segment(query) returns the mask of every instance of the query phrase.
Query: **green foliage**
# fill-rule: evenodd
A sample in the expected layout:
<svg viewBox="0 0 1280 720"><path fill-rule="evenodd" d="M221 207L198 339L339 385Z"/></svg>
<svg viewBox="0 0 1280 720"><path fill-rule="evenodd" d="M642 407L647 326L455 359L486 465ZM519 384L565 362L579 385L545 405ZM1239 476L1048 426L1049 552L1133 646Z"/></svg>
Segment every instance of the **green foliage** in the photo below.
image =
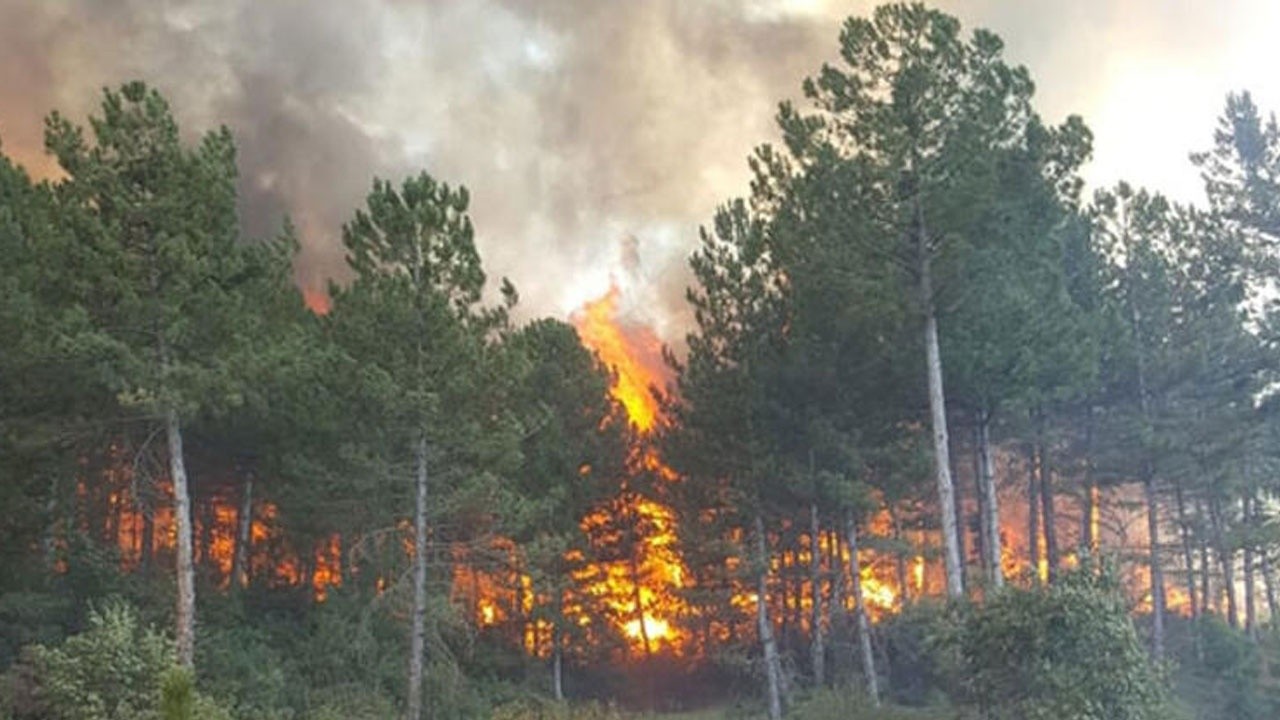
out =
<svg viewBox="0 0 1280 720"><path fill-rule="evenodd" d="M1149 720L1169 718L1171 710L1159 669L1152 665L1132 623L1116 582L1111 577L1078 570L1065 576L1058 584L1045 588L1008 588L975 609L954 638L964 662L963 673L970 699L991 719L1048 720Z"/></svg>
<svg viewBox="0 0 1280 720"><path fill-rule="evenodd" d="M1272 667L1280 659L1274 634L1266 634L1256 644L1239 630L1232 628L1219 617L1202 617L1198 622L1186 624L1187 635L1177 646L1177 670L1174 677L1176 694L1202 720L1259 720L1276 717L1280 710L1280 689L1273 680L1264 675L1264 668Z"/></svg>
<svg viewBox="0 0 1280 720"><path fill-rule="evenodd" d="M113 598L90 611L88 628L55 647L33 646L20 665L9 671L10 711L17 717L38 717L63 720L229 720L230 714L208 698L196 693L190 674L175 667L172 643L152 627L140 625L136 611L124 602ZM22 679L28 686L21 688L24 698L13 698L13 680Z"/></svg>
<svg viewBox="0 0 1280 720"><path fill-rule="evenodd" d="M866 696L847 688L819 690L796 704L788 715L791 720L955 720L958 711L948 707L919 708L894 706L875 707Z"/></svg>
<svg viewBox="0 0 1280 720"><path fill-rule="evenodd" d="M152 628L140 626L135 610L121 601L108 601L90 613L88 629L55 648L35 647L31 659L35 666L40 696L47 703L51 716L67 720L109 720L142 717L155 711L161 680L175 661L170 643Z"/></svg>

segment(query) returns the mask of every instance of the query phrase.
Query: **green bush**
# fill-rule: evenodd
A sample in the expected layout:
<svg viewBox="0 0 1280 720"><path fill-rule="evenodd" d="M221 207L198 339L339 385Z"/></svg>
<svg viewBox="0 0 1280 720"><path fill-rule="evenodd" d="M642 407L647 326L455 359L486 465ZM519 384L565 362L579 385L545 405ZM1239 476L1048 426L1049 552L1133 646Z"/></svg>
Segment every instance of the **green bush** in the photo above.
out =
<svg viewBox="0 0 1280 720"><path fill-rule="evenodd" d="M1017 720L1166 720L1172 713L1158 669L1151 664L1126 609L1117 584L1109 575L1082 571L1066 574L1060 582L1047 588L1009 588L993 596L985 605L977 606L956 638L962 659L969 698L987 718Z"/></svg>
<svg viewBox="0 0 1280 720"><path fill-rule="evenodd" d="M1184 630L1177 644L1171 644L1178 660L1176 690L1178 695L1194 712L1195 716L1204 720L1260 720L1280 716L1280 694L1264 671L1280 662L1274 637L1265 634L1257 645L1241 631L1231 627L1218 616L1205 616L1194 622L1184 621L1173 626Z"/></svg>
<svg viewBox="0 0 1280 720"><path fill-rule="evenodd" d="M19 663L7 673L9 708L5 711L15 718L39 718L49 720L225 720L231 717L207 698L196 693L188 673L175 669L173 648L168 639L150 627L142 627L133 608L120 600L109 600L89 611L88 628L56 647L30 646Z"/></svg>

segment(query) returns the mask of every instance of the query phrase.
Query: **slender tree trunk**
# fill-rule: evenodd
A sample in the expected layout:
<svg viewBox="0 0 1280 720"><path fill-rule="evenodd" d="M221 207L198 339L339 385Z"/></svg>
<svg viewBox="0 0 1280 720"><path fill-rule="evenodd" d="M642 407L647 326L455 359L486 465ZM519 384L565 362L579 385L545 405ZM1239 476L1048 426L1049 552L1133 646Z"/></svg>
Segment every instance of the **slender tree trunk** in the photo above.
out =
<svg viewBox="0 0 1280 720"><path fill-rule="evenodd" d="M937 315L931 273L931 250L922 207L917 197L916 204L916 236L919 265L920 298L924 314L924 338L935 469L943 539L947 592L950 597L961 597L964 592L955 502L955 488L952 480L942 363L940 352Z"/></svg>
<svg viewBox="0 0 1280 720"><path fill-rule="evenodd" d="M563 650L564 640L562 630L564 619L564 610L563 589L557 588L555 608L556 615L555 622L552 628L552 654L553 688L554 699L559 702L565 699L563 688Z"/></svg>
<svg viewBox="0 0 1280 720"><path fill-rule="evenodd" d="M1277 597L1274 578L1271 564L1266 550L1264 549L1259 553L1260 572L1263 579L1268 611L1268 621L1274 624L1280 618L1277 614Z"/></svg>
<svg viewBox="0 0 1280 720"><path fill-rule="evenodd" d="M213 531L216 523L214 509L215 498L211 496L203 498L193 497L193 509L198 508L199 523L196 528L200 539L198 544L196 557L197 565L204 567L204 577L216 577L217 558L212 557Z"/></svg>
<svg viewBox="0 0 1280 720"><path fill-rule="evenodd" d="M641 589L641 579L633 545L632 552L629 561L633 582L633 601L636 607L635 615L641 638L645 657L652 656L652 647L647 625L645 621L645 614Z"/></svg>
<svg viewBox="0 0 1280 720"><path fill-rule="evenodd" d="M149 574L152 569L154 561L154 536L155 532L154 513L154 502L151 498L138 506L142 519L142 532L139 551L140 567L144 575Z"/></svg>
<svg viewBox="0 0 1280 720"><path fill-rule="evenodd" d="M1001 588L1004 583L1002 563L1002 544L1000 536L999 508L994 475L994 461L990 439L990 429L991 415L989 411L979 412L977 437L978 443L979 479L982 519L981 526L984 537L982 545L988 570L988 581L992 588Z"/></svg>
<svg viewBox="0 0 1280 720"><path fill-rule="evenodd" d="M253 479L251 474L246 473L242 485L241 501L237 518L237 530L233 564L231 576L229 584L233 592L248 585L248 554L250 549L253 499Z"/></svg>
<svg viewBox="0 0 1280 720"><path fill-rule="evenodd" d="M1244 563L1243 567L1245 595L1245 627L1247 636L1253 641L1257 643L1256 589L1254 561L1254 548L1251 538L1245 542L1243 549ZM1253 518L1250 498L1246 496L1241 499L1242 513L1246 528L1252 528Z"/></svg>
<svg viewBox="0 0 1280 720"><path fill-rule="evenodd" d="M900 516L893 504L889 503L887 507L892 525L893 537L896 546L895 555L895 572L900 596L902 600L901 605L904 609L911 600L907 562L907 554L902 529Z"/></svg>
<svg viewBox="0 0 1280 720"><path fill-rule="evenodd" d="M1027 448L1028 502L1028 556L1034 581L1038 583L1042 582L1040 548L1040 519L1041 507L1039 495L1038 458L1038 452L1036 443L1030 443Z"/></svg>
<svg viewBox="0 0 1280 720"><path fill-rule="evenodd" d="M1210 500L1210 515L1213 527L1215 550L1221 571L1223 589L1226 600L1228 621L1231 627L1239 629L1240 625L1238 609L1236 599L1234 565L1234 552L1229 552L1224 539L1223 524L1220 499L1213 496Z"/></svg>
<svg viewBox="0 0 1280 720"><path fill-rule="evenodd" d="M1159 529L1158 506L1155 489L1155 482L1149 471L1146 471L1143 486L1147 506L1149 543L1149 558L1153 615L1152 653L1155 658L1164 658L1165 597L1162 565L1159 550Z"/></svg>
<svg viewBox="0 0 1280 720"><path fill-rule="evenodd" d="M1042 507L1042 525L1045 542L1044 555L1046 570L1046 580L1051 584L1056 583L1058 567L1058 550L1056 528L1056 516L1054 503L1052 457L1050 445L1046 438L1044 411L1038 407L1035 412L1036 437L1038 464L1037 470L1039 481L1040 498Z"/></svg>
<svg viewBox="0 0 1280 720"><path fill-rule="evenodd" d="M989 587L990 570L986 545L989 534L987 530L986 500L983 488L983 465L982 452L978 426L980 420L979 413L975 412L973 419L973 433L971 447L973 489L975 501L977 520L977 529L974 546L978 557L979 573L984 587Z"/></svg>
<svg viewBox="0 0 1280 720"><path fill-rule="evenodd" d="M1193 544L1191 534L1191 521L1187 512L1181 480L1177 480L1174 485L1176 509L1178 514L1178 523L1183 554L1183 561L1186 573L1185 583L1192 612L1193 619L1199 620L1200 612L1197 596Z"/></svg>
<svg viewBox="0 0 1280 720"><path fill-rule="evenodd" d="M811 652L815 686L820 687L825 684L825 631L823 625L823 601L821 563L821 529L817 503L810 503L810 530L811 554L810 573L811 595Z"/></svg>
<svg viewBox="0 0 1280 720"><path fill-rule="evenodd" d="M770 720L781 720L782 714L781 667L768 609L768 556L763 521L759 514L754 517L757 571L757 615L758 631L762 645L766 672L769 713Z"/></svg>
<svg viewBox="0 0 1280 720"><path fill-rule="evenodd" d="M1096 525L1098 493L1093 463L1093 409L1091 401L1086 401L1084 422L1085 436L1083 452L1084 458L1082 507L1078 554L1081 559L1090 559L1090 563L1095 562L1098 548L1096 542Z"/></svg>
<svg viewBox="0 0 1280 720"><path fill-rule="evenodd" d="M177 657L180 665L189 669L194 668L195 618L195 581L192 548L191 504L188 480L185 465L180 421L176 409L170 407L166 412L165 421L175 505L177 582L178 588L176 619Z"/></svg>
<svg viewBox="0 0 1280 720"><path fill-rule="evenodd" d="M880 695L874 657L871 644L870 628L860 574L861 567L858 557L858 544L856 522L852 510L847 510L846 515L846 532L849 551L849 564L854 600L854 609L860 655L866 690L875 707L880 705Z"/></svg>
<svg viewBox="0 0 1280 720"><path fill-rule="evenodd" d="M419 434L415 455L416 475L414 529L413 599L407 711L407 720L420 720L423 705L422 690L425 638L427 546L428 448L425 434Z"/></svg>
<svg viewBox="0 0 1280 720"><path fill-rule="evenodd" d="M1150 447L1143 447L1142 452L1142 483L1147 507L1149 542L1149 559L1153 613L1153 634L1152 641L1153 657L1162 660L1164 652L1165 599L1162 567L1159 551L1159 524L1154 461ZM1144 429L1150 430L1152 426L1149 395L1146 380L1146 367L1141 338L1141 316L1137 305L1130 302L1131 327L1136 339L1136 375L1139 405Z"/></svg>
<svg viewBox="0 0 1280 720"><path fill-rule="evenodd" d="M1201 519L1202 528L1198 538L1200 561L1201 582L1200 595L1202 606L1201 610L1202 614L1208 614L1211 610L1216 611L1218 607L1211 590L1211 574L1212 568L1210 560L1208 534L1203 527L1206 512L1202 501L1197 498L1196 503L1197 514Z"/></svg>

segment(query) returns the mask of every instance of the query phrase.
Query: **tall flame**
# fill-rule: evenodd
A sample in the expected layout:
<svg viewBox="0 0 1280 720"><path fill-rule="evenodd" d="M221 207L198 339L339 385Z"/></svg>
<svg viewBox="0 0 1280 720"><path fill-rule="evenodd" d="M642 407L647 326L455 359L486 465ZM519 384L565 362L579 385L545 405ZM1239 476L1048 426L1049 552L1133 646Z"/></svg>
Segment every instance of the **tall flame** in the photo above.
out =
<svg viewBox="0 0 1280 720"><path fill-rule="evenodd" d="M667 371L661 356L661 343L649 326L635 323L623 324L620 314L621 291L615 283L602 297L587 303L571 318L585 346L596 352L602 360L616 375L612 392L616 399L623 404L632 422L643 432L650 432L658 418L658 406L649 388L666 379Z"/></svg>
<svg viewBox="0 0 1280 720"><path fill-rule="evenodd" d="M684 610L674 590L682 588L688 574L678 550L675 516L671 509L654 500L624 491L617 503L583 518L582 527L591 536L601 536L614 520L630 518L631 530L641 536L632 539L631 559L598 564L580 575L590 594L603 599L616 618L615 623L634 649L649 654L664 645L679 653L685 641L674 620ZM621 313L622 290L614 283L606 294L586 304L571 318L585 346L593 350L615 375L611 393L624 406L632 423L644 435L651 433L659 417L659 406L650 388L662 385L669 375L661 353L661 343L649 325L624 320ZM631 473L650 472L668 482L677 478L651 447L635 448Z"/></svg>

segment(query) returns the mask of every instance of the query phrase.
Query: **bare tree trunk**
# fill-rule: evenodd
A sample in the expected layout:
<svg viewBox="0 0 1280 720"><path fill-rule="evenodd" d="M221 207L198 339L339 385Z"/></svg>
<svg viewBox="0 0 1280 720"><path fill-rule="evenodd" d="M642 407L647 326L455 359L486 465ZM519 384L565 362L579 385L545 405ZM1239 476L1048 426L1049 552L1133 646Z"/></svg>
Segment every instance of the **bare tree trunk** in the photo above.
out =
<svg viewBox="0 0 1280 720"><path fill-rule="evenodd" d="M1037 446L1034 442L1027 445L1028 505L1028 557L1034 582L1038 583L1042 582L1040 550L1040 517L1041 509L1039 496L1038 455Z"/></svg>
<svg viewBox="0 0 1280 720"><path fill-rule="evenodd" d="M823 601L821 563L820 521L817 503L810 503L810 551L811 555L810 572L811 596L811 651L815 686L820 687L825 684L825 631L823 625Z"/></svg>
<svg viewBox="0 0 1280 720"><path fill-rule="evenodd" d="M762 645L767 681L767 688L770 720L781 720L782 714L781 668L768 609L768 556L763 521L758 513L754 519L756 539L757 585L757 615L758 631Z"/></svg>
<svg viewBox="0 0 1280 720"><path fill-rule="evenodd" d="M1263 579L1268 611L1268 621L1274 625L1280 618L1277 614L1277 597L1271 563L1267 547L1263 546L1260 550L1258 557L1259 569Z"/></svg>
<svg viewBox="0 0 1280 720"><path fill-rule="evenodd" d="M1034 419L1038 461L1036 470L1038 477L1039 495L1042 508L1042 528L1045 541L1044 558L1046 569L1046 580L1051 584L1057 581L1058 551L1056 529L1056 516L1054 504L1053 479L1050 444L1046 439L1044 411L1038 407L1034 410Z"/></svg>
<svg viewBox="0 0 1280 720"><path fill-rule="evenodd" d="M897 547L895 551L895 570L900 596L902 600L902 607L906 607L911 598L910 594L909 575L907 565L907 554L904 548L905 543L903 536L900 517L893 504L889 503L887 507L892 524L893 538Z"/></svg>
<svg viewBox="0 0 1280 720"><path fill-rule="evenodd" d="M1258 640L1257 627L1256 604L1256 586L1254 570L1254 549L1251 537L1245 543L1243 549L1244 563L1243 570L1244 574L1245 602L1245 627L1247 636L1254 642ZM1242 513L1244 523L1247 528L1252 528L1253 518L1250 498L1246 496L1241 499Z"/></svg>
<svg viewBox="0 0 1280 720"><path fill-rule="evenodd" d="M425 642L427 544L427 532L428 450L426 435L420 433L415 453L416 477L414 528L414 540L413 597L408 697L406 716L409 720L419 720L422 712L422 688Z"/></svg>
<svg viewBox="0 0 1280 720"><path fill-rule="evenodd" d="M239 588L248 587L248 556L251 538L252 513L253 503L253 479L251 474L246 473L243 481L241 501L237 518L237 532L232 571L229 585L233 592Z"/></svg>
<svg viewBox="0 0 1280 720"><path fill-rule="evenodd" d="M1144 472L1145 478L1143 485L1147 508L1149 540L1149 556L1153 617L1152 654L1156 658L1163 658L1164 652L1165 598L1162 566L1159 549L1159 529L1158 506L1155 489L1155 482L1148 469Z"/></svg>
<svg viewBox="0 0 1280 720"><path fill-rule="evenodd" d="M149 499L144 503L140 505L140 511L142 518L142 533L140 543L140 568L145 575L150 573L154 563L154 534L155 529L153 500Z"/></svg>
<svg viewBox="0 0 1280 720"><path fill-rule="evenodd" d="M1084 424L1085 428L1084 455L1084 466L1082 482L1083 488L1081 521L1078 548L1077 552L1081 559L1089 558L1091 562L1095 562L1098 549L1095 537L1098 495L1092 455L1093 451L1093 409L1091 401L1086 401Z"/></svg>
<svg viewBox="0 0 1280 720"><path fill-rule="evenodd" d="M1208 534L1203 528L1198 537L1199 546L1201 581L1200 593L1202 614L1207 614L1212 610L1216 611L1217 603L1213 596L1211 589L1211 566L1209 549ZM1197 514L1201 519L1202 526L1206 515L1203 504L1198 498L1196 502Z"/></svg>
<svg viewBox="0 0 1280 720"><path fill-rule="evenodd" d="M1177 480L1174 485L1176 509L1178 514L1178 522L1186 576L1185 582L1192 611L1192 618L1198 620L1200 615L1199 605L1197 601L1197 592L1194 563L1194 556L1191 533L1191 521L1187 512L1181 480Z"/></svg>
<svg viewBox="0 0 1280 720"><path fill-rule="evenodd" d="M1219 562L1222 576L1222 583L1227 605L1227 615L1230 626L1239 630L1240 625L1238 609L1236 599L1234 565L1234 552L1229 552L1224 539L1221 503L1217 497L1211 497L1210 502L1210 515L1213 526L1215 553Z"/></svg>
<svg viewBox="0 0 1280 720"><path fill-rule="evenodd" d="M192 553L192 533L190 493L184 458L181 426L176 409L171 408L166 411L165 419L175 506L177 583L178 587L176 618L177 657L180 665L189 669L194 668L195 616L195 580Z"/></svg>
<svg viewBox="0 0 1280 720"><path fill-rule="evenodd" d="M982 545L988 570L988 581L993 589L1003 587L1002 551L1000 535L999 508L994 476L994 462L990 438L990 411L979 412L977 423L977 435L979 467L979 481L982 517L980 524L983 535Z"/></svg>
<svg viewBox="0 0 1280 720"><path fill-rule="evenodd" d="M854 610L861 661L867 693L875 706L880 706L880 695L874 657L871 644L870 628L860 576L860 563L858 557L858 547L856 523L852 510L847 510L846 515L846 532L849 551L849 562L854 600Z"/></svg>
<svg viewBox="0 0 1280 720"><path fill-rule="evenodd" d="M924 338L935 469L943 538L947 592L950 597L961 597L964 592L955 503L955 490L952 478L945 399L936 310L931 274L931 250L922 207L917 197L916 204L916 236L919 265L920 298L924 314Z"/></svg>
<svg viewBox="0 0 1280 720"><path fill-rule="evenodd" d="M1159 553L1159 529L1158 506L1156 494L1154 460L1150 446L1142 448L1142 483L1147 507L1149 542L1149 559L1153 613L1153 631L1152 644L1153 656L1157 659L1162 659L1164 654L1165 599L1162 566ZM1149 430L1152 426L1149 400L1145 369L1145 359L1141 342L1141 316L1137 305L1130 302L1131 329L1138 340L1136 350L1136 375L1139 404L1144 430Z"/></svg>
<svg viewBox="0 0 1280 720"><path fill-rule="evenodd" d="M564 608L563 589L557 587L555 608L556 614L555 623L552 629L552 653L553 687L554 700L559 701L564 701L563 680L563 648L564 640L562 630L564 619Z"/></svg>

